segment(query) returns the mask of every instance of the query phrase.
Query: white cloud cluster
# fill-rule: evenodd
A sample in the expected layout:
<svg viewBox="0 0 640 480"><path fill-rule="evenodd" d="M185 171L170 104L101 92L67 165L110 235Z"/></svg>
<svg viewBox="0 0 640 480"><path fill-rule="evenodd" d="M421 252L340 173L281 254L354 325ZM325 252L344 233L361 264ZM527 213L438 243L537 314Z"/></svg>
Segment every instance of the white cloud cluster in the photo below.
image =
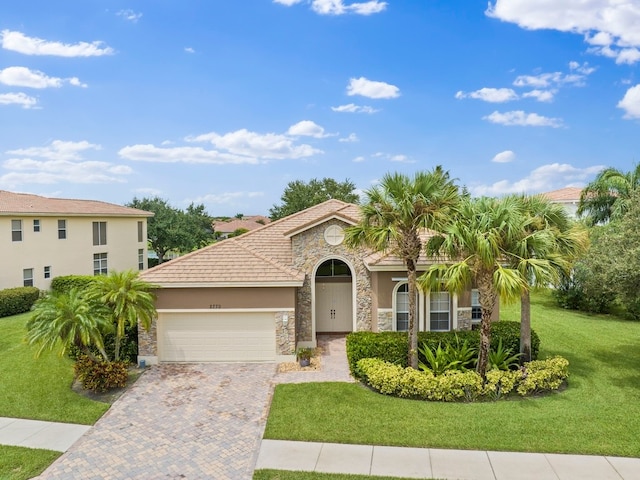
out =
<svg viewBox="0 0 640 480"><path fill-rule="evenodd" d="M349 104L342 105L335 107L331 107L332 111L336 112L349 113L363 113L372 114L381 111L370 106L362 106L351 103Z"/></svg>
<svg viewBox="0 0 640 480"><path fill-rule="evenodd" d="M369 15L382 12L386 9L387 2L376 0L372 0L364 2L357 2L345 4L343 0L311 0L311 6L312 10L321 15L341 15L351 13L362 15ZM292 6L302 2L302 0L275 0L273 2L287 6Z"/></svg>
<svg viewBox="0 0 640 480"><path fill-rule="evenodd" d="M4 30L1 32L2 40L2 48L27 55L46 55L66 57L85 57L111 55L116 52L110 47L104 46L104 42L98 41L90 42L81 42L73 44L66 44L54 41L49 41L35 37L29 37L22 33L17 31Z"/></svg>
<svg viewBox="0 0 640 480"><path fill-rule="evenodd" d="M524 126L547 127L551 127L558 128L562 126L562 120L557 118L552 118L539 115L535 113L527 113L521 110L516 111L502 112L495 111L489 115L482 118L492 123L510 126Z"/></svg>
<svg viewBox="0 0 640 480"><path fill-rule="evenodd" d="M125 182L124 177L133 172L130 167L102 161L86 160L84 157L88 151L96 151L101 149L100 145L93 144L86 141L75 142L55 140L45 147L34 147L12 150L6 152L10 157L2 163L3 169L9 173L0 174L0 187L13 188L27 184L54 184L63 182L83 184Z"/></svg>
<svg viewBox="0 0 640 480"><path fill-rule="evenodd" d="M0 104L5 105L10 105L12 104L19 105L26 109L35 108L37 104L37 98L29 96L22 92L18 92L16 93L12 93L0 94Z"/></svg>
<svg viewBox="0 0 640 480"><path fill-rule="evenodd" d="M640 84L635 86L628 89L623 98L617 105L617 106L625 111L624 118L631 119L640 119Z"/></svg>
<svg viewBox="0 0 640 480"><path fill-rule="evenodd" d="M513 89L507 88L486 88L486 87L475 91L466 93L462 91L458 91L455 96L455 98L460 99L468 98L477 99L487 102L494 103L502 103L517 100L519 97Z"/></svg>
<svg viewBox="0 0 640 480"><path fill-rule="evenodd" d="M416 163L415 161L406 155L402 154L392 154L381 152L377 152L372 155L372 157L377 158L384 158L393 162L404 163Z"/></svg>
<svg viewBox="0 0 640 480"><path fill-rule="evenodd" d="M347 90L347 95L351 96L358 95L374 99L388 99L400 97L400 91L397 86L384 82L370 80L364 77L358 78L351 78Z"/></svg>
<svg viewBox="0 0 640 480"><path fill-rule="evenodd" d="M483 196L481 195L493 196L516 193L538 193L557 189L572 185L584 184L604 168L604 166L595 166L583 168L575 167L569 164L553 163L539 167L532 171L527 177L513 182L506 180L499 181L489 185L476 185L470 187L471 193L476 196Z"/></svg>
<svg viewBox="0 0 640 480"><path fill-rule="evenodd" d="M640 60L640 28L640 6L636 0L564 0L542 1L520 0L497 0L489 4L486 14L491 17L516 24L523 28L532 30L547 29L582 34L589 45L588 51L615 59L618 64L632 64Z"/></svg>
<svg viewBox="0 0 640 480"><path fill-rule="evenodd" d="M38 89L49 88L60 88L66 83L75 86L87 87L87 85L83 83L76 77L64 79L56 77L50 77L42 72L24 67L13 66L0 70L0 83L10 86L26 87Z"/></svg>
<svg viewBox="0 0 640 480"><path fill-rule="evenodd" d="M187 199L185 203L189 203L211 205L223 205L236 204L238 200L246 198L255 198L264 196L264 192L248 191L250 192L239 191L234 192L227 192L203 195L192 199Z"/></svg>
<svg viewBox="0 0 640 480"><path fill-rule="evenodd" d="M516 156L514 152L510 150L506 150L497 154L493 157L492 162L499 163L508 163L513 161L516 157Z"/></svg>
<svg viewBox="0 0 640 480"><path fill-rule="evenodd" d="M347 137L340 138L339 141L339 142L348 143L358 142L359 140L358 136L354 133L350 133Z"/></svg>
<svg viewBox="0 0 640 480"><path fill-rule="evenodd" d="M124 19L133 23L137 23L139 19L143 16L143 14L138 12L138 13L130 9L124 9L117 12L116 15L121 17Z"/></svg>
<svg viewBox="0 0 640 480"><path fill-rule="evenodd" d="M130 160L165 163L230 164L252 164L265 163L270 160L297 159L308 157L325 152L308 144L297 143L297 137L308 136L315 138L322 138L333 135L324 133L324 128L307 119L292 125L285 134L269 133L263 134L242 129L222 134L212 132L195 136L190 136L185 139L188 143L209 143L215 147L214 149L190 146L159 147L148 144L140 144L123 147L118 153L122 157Z"/></svg>

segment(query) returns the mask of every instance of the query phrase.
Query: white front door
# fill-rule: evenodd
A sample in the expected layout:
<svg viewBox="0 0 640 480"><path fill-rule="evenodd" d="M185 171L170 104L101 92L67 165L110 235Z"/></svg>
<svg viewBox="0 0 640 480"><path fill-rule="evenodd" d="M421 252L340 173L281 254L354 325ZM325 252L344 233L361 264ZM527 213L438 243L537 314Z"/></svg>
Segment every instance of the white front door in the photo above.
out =
<svg viewBox="0 0 640 480"><path fill-rule="evenodd" d="M322 333L333 332L349 332L353 330L353 317L352 286L351 282L340 282L336 283L330 282L316 282L315 294L316 306L316 332Z"/></svg>

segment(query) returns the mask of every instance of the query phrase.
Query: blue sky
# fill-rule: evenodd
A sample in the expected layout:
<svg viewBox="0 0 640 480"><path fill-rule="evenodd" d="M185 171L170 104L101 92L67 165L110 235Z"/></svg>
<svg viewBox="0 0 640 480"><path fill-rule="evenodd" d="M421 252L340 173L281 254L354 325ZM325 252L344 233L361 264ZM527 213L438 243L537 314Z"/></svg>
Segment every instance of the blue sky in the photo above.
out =
<svg viewBox="0 0 640 480"><path fill-rule="evenodd" d="M499 195L512 192L533 193L586 184L606 165L629 171L640 155L640 0L359 0L199 0L64 1L27 0L0 4L0 189L59 197L94 199L123 204L135 197L158 195L180 209L192 202L204 203L211 215L266 214L291 180L329 177L354 181L359 191L369 188L386 173L397 171L409 174L441 164L475 195Z"/></svg>

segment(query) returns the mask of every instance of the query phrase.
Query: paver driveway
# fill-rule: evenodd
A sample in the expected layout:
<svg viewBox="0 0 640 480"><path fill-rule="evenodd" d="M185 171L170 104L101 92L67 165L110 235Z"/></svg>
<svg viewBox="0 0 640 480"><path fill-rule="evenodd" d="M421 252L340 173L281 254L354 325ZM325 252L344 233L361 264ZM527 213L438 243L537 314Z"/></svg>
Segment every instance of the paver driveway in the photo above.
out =
<svg viewBox="0 0 640 480"><path fill-rule="evenodd" d="M38 478L43 479L87 480L92 479L251 479L255 462L267 415L272 382L277 366L273 364L171 364L151 367L121 399L97 422L95 426Z"/></svg>

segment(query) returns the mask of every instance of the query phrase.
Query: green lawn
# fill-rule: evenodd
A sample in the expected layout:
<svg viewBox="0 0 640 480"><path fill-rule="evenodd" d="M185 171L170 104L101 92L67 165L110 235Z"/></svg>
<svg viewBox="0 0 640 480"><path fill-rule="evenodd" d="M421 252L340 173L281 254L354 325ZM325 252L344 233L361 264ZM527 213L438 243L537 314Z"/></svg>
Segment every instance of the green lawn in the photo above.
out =
<svg viewBox="0 0 640 480"><path fill-rule="evenodd" d="M110 406L105 403L92 401L72 391L73 371L72 362L67 358L61 358L55 353L46 352L38 359L34 358L35 348L28 346L23 340L26 334L25 325L30 313L0 319L0 416L86 424L93 424Z"/></svg>
<svg viewBox="0 0 640 480"><path fill-rule="evenodd" d="M62 453L48 450L40 450L18 447L0 445L0 479L5 480L20 480L32 478L39 475L43 471L56 459L62 454Z"/></svg>
<svg viewBox="0 0 640 480"><path fill-rule="evenodd" d="M546 397L473 404L459 403L452 404L406 400L379 395L359 385L338 383L282 385L276 387L264 438L309 441L425 447L618 455L640 457L640 322L631 322L608 316L593 316L557 308L549 294L535 294L532 299L532 322L541 339L541 357L559 354L569 359L571 376L567 390ZM519 305L502 308L502 319L519 320Z"/></svg>
<svg viewBox="0 0 640 480"><path fill-rule="evenodd" d="M408 480L400 477L386 477L361 475L333 474L309 472L272 470L258 470L254 473L253 480Z"/></svg>

